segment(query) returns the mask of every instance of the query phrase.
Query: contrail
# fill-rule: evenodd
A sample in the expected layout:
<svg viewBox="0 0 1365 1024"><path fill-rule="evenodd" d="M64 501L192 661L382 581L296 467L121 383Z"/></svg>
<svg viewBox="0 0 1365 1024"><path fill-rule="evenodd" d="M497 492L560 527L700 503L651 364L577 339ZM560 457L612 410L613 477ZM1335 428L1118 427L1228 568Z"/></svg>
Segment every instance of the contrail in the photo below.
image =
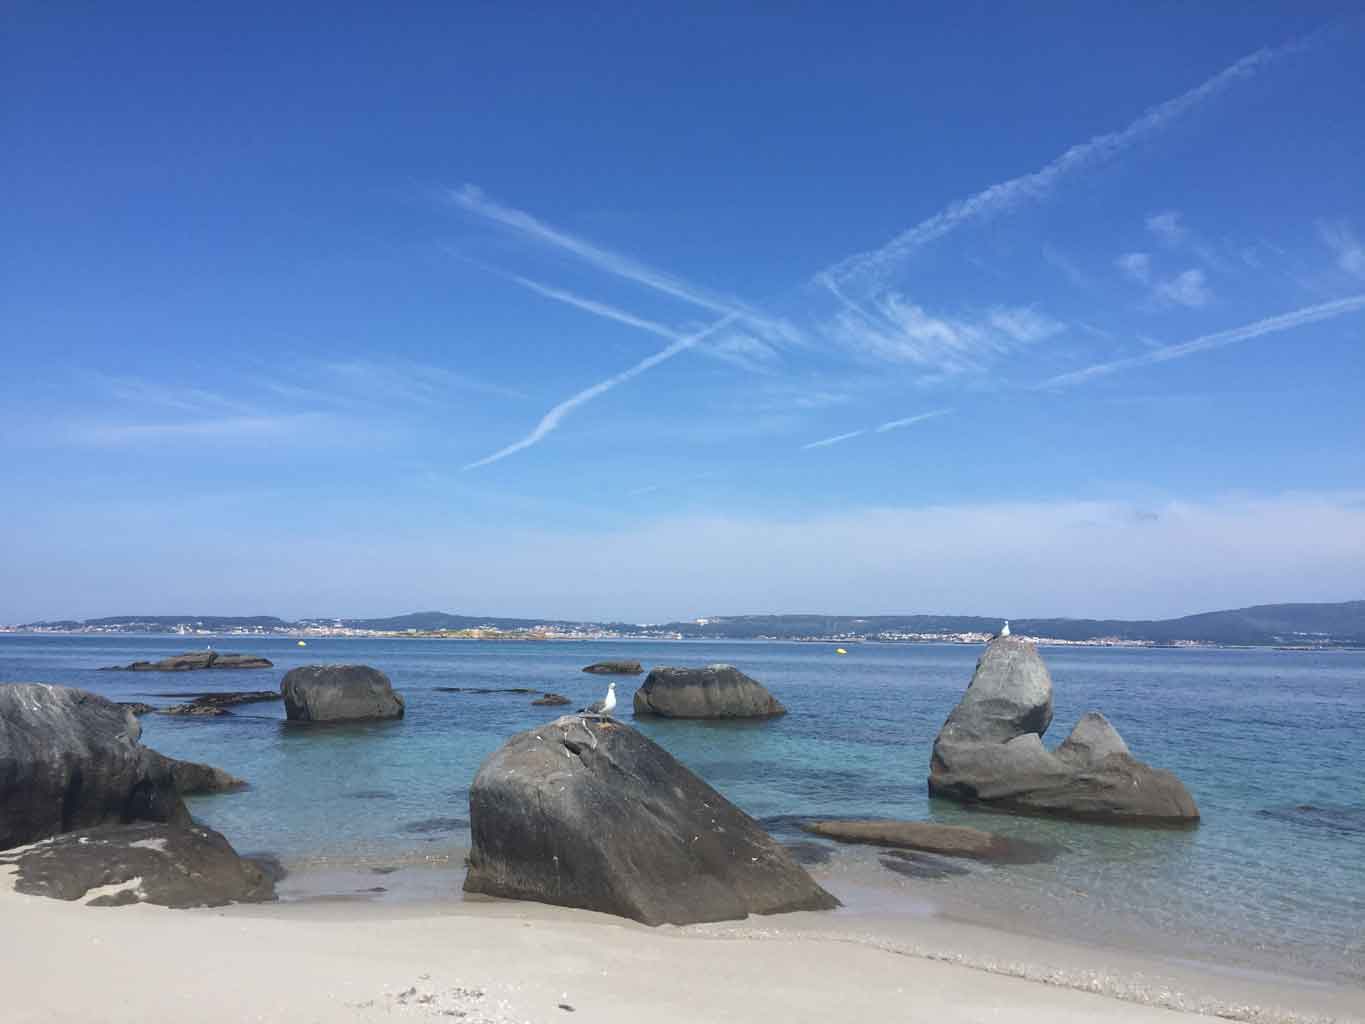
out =
<svg viewBox="0 0 1365 1024"><path fill-rule="evenodd" d="M1041 197L1062 177L1113 157L1234 83L1253 75L1270 62L1304 45L1302 41L1275 48L1263 48L1243 57L1193 89L1151 108L1122 130L1102 134L1072 147L1038 171L993 185L965 199L956 201L877 249L850 256L815 276L815 282L826 287L858 277L878 275L889 265L926 244L947 235L962 224L1004 212L1024 201Z"/></svg>
<svg viewBox="0 0 1365 1024"><path fill-rule="evenodd" d="M484 458L468 464L462 468L470 470L488 465L533 445L558 428L562 421L577 408L684 351L692 347L709 335L729 324L735 318L730 316L694 334L680 338L665 348L621 372L579 392L556 405L544 415L535 428L522 439Z"/></svg>
<svg viewBox="0 0 1365 1024"><path fill-rule="evenodd" d="M1208 350L1321 321L1365 309L1365 292L1342 299L1298 310L1239 327L1199 337L1186 342L1163 347L1136 356L1095 365L1056 376L1034 386L1034 390L1062 387L1134 367L1173 360Z"/></svg>

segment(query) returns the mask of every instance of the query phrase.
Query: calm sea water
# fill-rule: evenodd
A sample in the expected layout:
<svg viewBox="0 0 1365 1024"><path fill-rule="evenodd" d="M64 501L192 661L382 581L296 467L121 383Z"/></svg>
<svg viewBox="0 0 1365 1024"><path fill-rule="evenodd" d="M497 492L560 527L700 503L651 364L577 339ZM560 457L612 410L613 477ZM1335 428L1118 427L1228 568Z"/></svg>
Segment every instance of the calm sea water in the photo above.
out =
<svg viewBox="0 0 1365 1024"><path fill-rule="evenodd" d="M325 729L286 727L281 704L244 705L231 718L144 717L144 741L170 755L214 764L252 782L248 792L193 799L194 815L225 833L240 851L273 852L292 865L408 863L451 856L450 882L436 885L458 899L461 848L468 842L467 789L482 760L510 735L555 717L565 709L531 707L529 695L442 693L436 687L535 688L563 693L578 705L601 696L608 680L580 672L587 663L611 657L637 658L646 666L731 662L763 682L789 707L786 718L761 723L635 722L637 726L780 837L793 840L791 816L886 816L962 823L1061 844L1065 851L1052 865L974 869L966 876L939 880L903 879L882 868L874 850L839 846L817 875L880 885L891 900L941 897L1027 917L1044 932L1363 981L1365 973L1365 654L1262 651L1044 648L1055 686L1054 745L1087 709L1103 710L1140 758L1177 772L1193 792L1205 818L1196 831L1168 831L1079 825L974 811L926 798L925 779L933 737L969 681L979 648L948 645L849 645L847 657L822 644L580 642L527 643L417 640L309 640L306 649L284 639L214 640L216 649L263 654L276 663L272 670L175 674L98 672L102 666L163 657L204 643L175 637L33 637L0 635L0 681L36 681L81 686L118 700L170 704L180 696L219 690L275 689L290 666L323 662L363 662L384 670L408 701L403 722ZM626 721L636 679L617 679Z"/></svg>

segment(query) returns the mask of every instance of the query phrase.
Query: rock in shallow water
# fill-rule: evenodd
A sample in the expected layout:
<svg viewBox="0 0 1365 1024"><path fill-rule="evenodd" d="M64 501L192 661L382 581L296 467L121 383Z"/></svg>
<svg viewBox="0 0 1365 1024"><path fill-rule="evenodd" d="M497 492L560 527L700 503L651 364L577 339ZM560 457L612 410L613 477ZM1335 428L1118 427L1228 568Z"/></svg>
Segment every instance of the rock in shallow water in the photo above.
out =
<svg viewBox="0 0 1365 1024"><path fill-rule="evenodd" d="M178 655L155 662L138 661L125 666L112 666L107 670L118 671L165 671L170 672L212 669L261 669L273 667L273 663L264 657L219 652L207 650Z"/></svg>
<svg viewBox="0 0 1365 1024"><path fill-rule="evenodd" d="M539 728L517 734L483 763L469 792L472 841L465 891L595 910L627 917L650 925L738 919L748 915L835 908L837 900L817 885L783 848L750 818L648 738L621 723L566 716Z"/></svg>
<svg viewBox="0 0 1365 1024"><path fill-rule="evenodd" d="M32 683L0 684L0 849L17 846L64 832L104 824L142 820L189 824L189 815L178 794L168 761L140 744L141 726L128 710L95 694L72 688Z"/></svg>
<svg viewBox="0 0 1365 1024"><path fill-rule="evenodd" d="M643 670L641 663L637 661L603 661L585 667L581 670L586 673L600 674L639 675Z"/></svg>
<svg viewBox="0 0 1365 1024"><path fill-rule="evenodd" d="M1134 758L1115 729L1097 711L1086 714L1054 753L1044 747L1041 736L1051 721L1051 679L1035 646L1021 637L1000 637L992 640L979 661L968 690L941 730L932 749L929 794L966 803L979 803L1012 811L1056 816L1101 823L1188 826L1198 823L1199 813L1193 798L1175 775L1152 767Z"/></svg>
<svg viewBox="0 0 1365 1024"><path fill-rule="evenodd" d="M762 684L729 665L715 664L701 668L656 668L650 672L641 688L634 695L633 706L636 715L650 714L674 718L703 719L759 718L783 715L787 710Z"/></svg>
<svg viewBox="0 0 1365 1024"><path fill-rule="evenodd" d="M997 863L1026 864L1046 862L1054 859L1059 850L1054 847L1000 835L969 827L944 825L927 822L870 820L825 820L805 823L802 827L810 833L843 842L868 844L912 850L948 857L958 857Z"/></svg>
<svg viewBox="0 0 1365 1024"><path fill-rule="evenodd" d="M104 826L67 833L0 856L0 862L17 868L14 883L17 892L71 901L83 899L93 890L113 888L88 901L90 906L114 906L143 902L174 908L218 906L233 902L262 902L275 899L272 874L250 860L241 859L222 835L205 827L141 823L128 825Z"/></svg>
<svg viewBox="0 0 1365 1024"><path fill-rule="evenodd" d="M281 685L288 721L329 722L358 721L403 718L405 707L403 698L393 690L388 677L381 671L365 665L311 665L292 669L284 676Z"/></svg>

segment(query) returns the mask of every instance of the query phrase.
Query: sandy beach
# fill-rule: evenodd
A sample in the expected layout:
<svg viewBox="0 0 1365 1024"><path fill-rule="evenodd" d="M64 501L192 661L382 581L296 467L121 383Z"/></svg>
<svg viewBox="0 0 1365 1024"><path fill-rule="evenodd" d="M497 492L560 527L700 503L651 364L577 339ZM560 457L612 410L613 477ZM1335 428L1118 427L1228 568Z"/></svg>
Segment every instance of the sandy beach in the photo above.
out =
<svg viewBox="0 0 1365 1024"><path fill-rule="evenodd" d="M75 1021L372 1021L396 1019L449 1019L470 1022L539 1022L929 1020L936 1022L1171 1022L1200 1012L1253 1022L1354 1021L1365 1019L1365 993L1343 987L1075 947L932 915L849 912L795 914L710 925L650 929L619 918L528 903L452 899L401 904L342 898L179 912L151 906L93 908L14 893L7 876L0 887L0 914L6 939L0 974L11 1024Z"/></svg>

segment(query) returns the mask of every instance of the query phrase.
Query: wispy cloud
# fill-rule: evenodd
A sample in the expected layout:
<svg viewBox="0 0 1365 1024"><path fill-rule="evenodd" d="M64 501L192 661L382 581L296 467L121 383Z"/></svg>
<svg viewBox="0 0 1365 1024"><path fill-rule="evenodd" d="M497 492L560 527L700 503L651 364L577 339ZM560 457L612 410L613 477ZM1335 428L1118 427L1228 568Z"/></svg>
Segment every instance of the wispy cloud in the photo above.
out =
<svg viewBox="0 0 1365 1024"><path fill-rule="evenodd" d="M1183 241L1187 235L1187 231L1182 221L1182 216L1179 211L1169 210L1148 215L1145 222L1147 230L1167 245L1174 246Z"/></svg>
<svg viewBox="0 0 1365 1024"><path fill-rule="evenodd" d="M580 391L551 408L525 437L483 458L465 465L464 470L471 470L491 464L532 446L557 429L572 412L618 386L642 374L694 346L730 323L733 317L726 317L709 327L679 339L668 346L621 372Z"/></svg>
<svg viewBox="0 0 1365 1024"><path fill-rule="evenodd" d="M1117 258L1116 265L1124 274L1136 283L1146 285L1150 283L1151 277L1151 258L1149 254L1144 252L1127 252Z"/></svg>
<svg viewBox="0 0 1365 1024"><path fill-rule="evenodd" d="M843 282L855 278L880 277L887 269L925 245L953 232L961 225L1007 212L1020 204L1042 198L1064 177L1109 160L1226 89L1235 82L1251 77L1274 60L1296 47L1262 48L1242 58L1193 89L1151 108L1123 129L1100 135L1074 146L1037 171L999 183L952 204L891 240L879 249L849 257L818 275L816 283Z"/></svg>
<svg viewBox="0 0 1365 1024"><path fill-rule="evenodd" d="M1365 247L1344 220L1334 222L1320 222L1318 228L1320 236L1336 257L1339 268L1347 273L1357 277L1365 278Z"/></svg>
<svg viewBox="0 0 1365 1024"><path fill-rule="evenodd" d="M949 414L952 409L941 409L886 422L875 428L875 432L881 433L909 426Z"/></svg>
<svg viewBox="0 0 1365 1024"><path fill-rule="evenodd" d="M75 444L112 447L124 445L182 441L252 442L297 438L301 431L318 426L323 418L319 414L305 413L285 416L242 416L159 423L90 423L73 425L66 430L64 439Z"/></svg>
<svg viewBox="0 0 1365 1024"><path fill-rule="evenodd" d="M439 367L400 359L387 359L382 362L363 359L343 359L324 363L314 368L314 373L351 392L371 399L437 405L446 401L451 392L475 392L499 397L523 399L528 397L522 392Z"/></svg>
<svg viewBox="0 0 1365 1024"><path fill-rule="evenodd" d="M1058 270L1075 286L1083 288L1089 286L1089 278L1071 258L1052 245L1044 244L1041 251L1045 261Z"/></svg>
<svg viewBox="0 0 1365 1024"><path fill-rule="evenodd" d="M121 376L117 377L96 373L94 379L108 395L118 401L142 407L149 406L176 409L184 412L221 415L225 412L249 415L256 411L238 398L231 398L195 386L151 382L140 378Z"/></svg>
<svg viewBox="0 0 1365 1024"><path fill-rule="evenodd" d="M1204 272L1197 268L1191 268L1169 279L1158 282L1154 287L1153 291L1158 300L1191 308L1199 308L1208 304L1212 298L1212 291L1206 282Z"/></svg>
<svg viewBox="0 0 1365 1024"><path fill-rule="evenodd" d="M866 428L832 436L810 443L801 446L803 450L816 449L831 446L857 437L867 433Z"/></svg>
<svg viewBox="0 0 1365 1024"><path fill-rule="evenodd" d="M603 271L724 316L741 319L764 334L770 341L795 340L798 334L791 325L762 313L737 299L710 291L624 255L606 249L554 227L528 213L490 199L477 186L467 185L450 193L452 200L463 209L536 241L574 256Z"/></svg>
<svg viewBox="0 0 1365 1024"><path fill-rule="evenodd" d="M863 307L848 303L824 329L826 335L849 350L881 361L914 365L950 375L979 370L999 355L1059 333L1066 326L1030 307L997 307L970 319L937 315L897 294L889 294Z"/></svg>
<svg viewBox="0 0 1365 1024"><path fill-rule="evenodd" d="M1308 307L1239 327L1199 337L1183 343L1161 347L1136 356L1099 364L1056 376L1036 386L1040 388L1059 388L1128 369L1181 358L1201 352L1330 319L1365 309L1365 292L1335 301Z"/></svg>

